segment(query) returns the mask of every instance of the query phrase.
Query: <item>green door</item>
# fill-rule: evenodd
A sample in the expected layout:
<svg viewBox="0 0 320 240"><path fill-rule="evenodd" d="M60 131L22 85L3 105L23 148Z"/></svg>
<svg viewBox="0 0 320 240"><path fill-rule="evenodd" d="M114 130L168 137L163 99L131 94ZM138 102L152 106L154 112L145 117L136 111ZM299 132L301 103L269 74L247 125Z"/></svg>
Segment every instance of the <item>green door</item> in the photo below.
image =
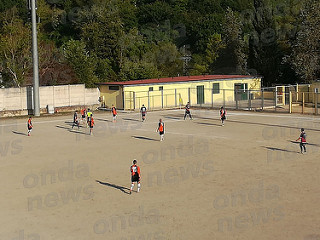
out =
<svg viewBox="0 0 320 240"><path fill-rule="evenodd" d="M248 84L246 83L242 84L240 83L236 83L234 86L235 96L235 100L248 100L248 91L247 93L248 88Z"/></svg>
<svg viewBox="0 0 320 240"><path fill-rule="evenodd" d="M200 85L202 86L197 86L197 104L204 104L204 85Z"/></svg>

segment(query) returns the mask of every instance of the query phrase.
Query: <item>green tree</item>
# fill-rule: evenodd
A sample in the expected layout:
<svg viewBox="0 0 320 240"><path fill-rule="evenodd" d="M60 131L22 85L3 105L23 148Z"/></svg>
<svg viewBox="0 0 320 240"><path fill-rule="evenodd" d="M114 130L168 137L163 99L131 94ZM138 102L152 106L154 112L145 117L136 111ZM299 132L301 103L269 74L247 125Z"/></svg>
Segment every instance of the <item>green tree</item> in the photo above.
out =
<svg viewBox="0 0 320 240"><path fill-rule="evenodd" d="M320 76L320 70L319 66L320 62L320 31L319 27L320 23L320 2L315 0L308 0L303 9L301 13L301 26L296 38L293 44L293 50L289 60L293 67L296 73L301 79L304 82L311 82Z"/></svg>
<svg viewBox="0 0 320 240"><path fill-rule="evenodd" d="M229 69L234 69L234 72L240 74L246 74L247 70L247 53L246 55L247 47L245 41L244 41L242 29L243 27L240 17L229 7L226 12L223 39L226 47L221 55L220 59L220 66L226 67Z"/></svg>
<svg viewBox="0 0 320 240"><path fill-rule="evenodd" d="M70 65L71 65L75 72L80 82L80 83L84 83L87 87L94 87L95 83L99 82L99 80L95 73L97 62L97 61L96 57L91 55L90 54L86 49L85 43L75 40L69 40L63 47L63 52L64 56Z"/></svg>
<svg viewBox="0 0 320 240"><path fill-rule="evenodd" d="M31 47L30 35L31 37L30 29L24 25L23 21L17 15L17 8L12 8L5 13L2 19L3 23L0 29L0 62L2 70L0 71L4 74L5 85L19 87L23 85L25 80L25 76L31 68L31 52L30 45Z"/></svg>

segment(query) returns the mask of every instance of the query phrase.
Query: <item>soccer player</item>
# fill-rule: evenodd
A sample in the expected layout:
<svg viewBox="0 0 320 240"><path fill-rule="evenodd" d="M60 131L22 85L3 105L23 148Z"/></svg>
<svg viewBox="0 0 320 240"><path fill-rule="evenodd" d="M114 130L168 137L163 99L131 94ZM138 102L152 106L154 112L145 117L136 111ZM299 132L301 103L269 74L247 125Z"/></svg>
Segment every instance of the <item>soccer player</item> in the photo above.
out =
<svg viewBox="0 0 320 240"><path fill-rule="evenodd" d="M111 110L113 117L113 122L116 122L117 112L115 107L114 106L113 104Z"/></svg>
<svg viewBox="0 0 320 240"><path fill-rule="evenodd" d="M161 118L159 121L158 129L157 127L157 132L159 132L160 136L160 141L163 141L164 139L164 123Z"/></svg>
<svg viewBox="0 0 320 240"><path fill-rule="evenodd" d="M147 109L146 108L144 105L145 104L143 104L140 111L142 115L142 121L144 122L145 121Z"/></svg>
<svg viewBox="0 0 320 240"><path fill-rule="evenodd" d="M187 115L189 115L190 119L192 120L193 119L190 112L190 104L188 101L185 107L185 111L184 120L185 120Z"/></svg>
<svg viewBox="0 0 320 240"><path fill-rule="evenodd" d="M82 115L81 123L82 121L82 124L85 119L86 114L86 110L87 109L83 108L81 110L81 117Z"/></svg>
<svg viewBox="0 0 320 240"><path fill-rule="evenodd" d="M73 117L73 121L72 130L76 124L76 127L77 125L79 130L79 123L78 114L76 110Z"/></svg>
<svg viewBox="0 0 320 240"><path fill-rule="evenodd" d="M306 142L307 144L306 139L306 134L303 127L302 129L301 127L301 131L300 136L296 141L300 140L300 146L301 154L303 154L303 149L305 153L306 151Z"/></svg>
<svg viewBox="0 0 320 240"><path fill-rule="evenodd" d="M30 116L27 122L28 134L29 137L30 135L33 127L32 122L32 117Z"/></svg>
<svg viewBox="0 0 320 240"><path fill-rule="evenodd" d="M91 127L90 126L89 122L91 117L92 117L93 114L91 110L89 109L91 108L88 108L87 115L87 127Z"/></svg>
<svg viewBox="0 0 320 240"><path fill-rule="evenodd" d="M137 182L137 192L140 192L140 178L141 180L140 168L141 167L137 166L137 160L133 160L133 164L130 168L131 176L131 182L130 195L134 187L134 183Z"/></svg>
<svg viewBox="0 0 320 240"><path fill-rule="evenodd" d="M90 135L94 134L93 133L93 128L95 124L94 121L92 114L91 113L91 117L89 119Z"/></svg>
<svg viewBox="0 0 320 240"><path fill-rule="evenodd" d="M222 126L224 126L224 122L226 119L226 111L223 107L223 105L220 109L220 117L222 124Z"/></svg>

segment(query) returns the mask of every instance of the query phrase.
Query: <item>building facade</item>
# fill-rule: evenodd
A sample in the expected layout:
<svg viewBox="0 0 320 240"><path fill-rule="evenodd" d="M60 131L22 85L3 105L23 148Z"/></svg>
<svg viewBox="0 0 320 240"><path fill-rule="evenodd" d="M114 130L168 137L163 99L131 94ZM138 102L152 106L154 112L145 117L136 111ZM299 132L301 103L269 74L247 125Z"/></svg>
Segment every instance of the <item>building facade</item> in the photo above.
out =
<svg viewBox="0 0 320 240"><path fill-rule="evenodd" d="M113 105L120 109L131 110L140 109L143 103L149 109L178 107L184 105L188 102L192 105L203 106L217 104L223 104L237 100L245 100L258 97L261 89L261 77L242 75L206 75L202 76L190 76L166 78L126 81L124 82L112 82L98 83L101 96L100 98L104 105L109 108Z"/></svg>

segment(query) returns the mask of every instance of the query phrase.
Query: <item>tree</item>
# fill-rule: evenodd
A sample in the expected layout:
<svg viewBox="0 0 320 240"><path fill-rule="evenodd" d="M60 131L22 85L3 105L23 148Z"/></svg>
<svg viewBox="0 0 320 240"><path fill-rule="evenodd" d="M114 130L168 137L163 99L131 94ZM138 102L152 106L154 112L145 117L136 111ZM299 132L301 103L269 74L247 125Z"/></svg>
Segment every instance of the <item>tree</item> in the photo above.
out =
<svg viewBox="0 0 320 240"><path fill-rule="evenodd" d="M98 82L98 79L95 73L96 65L96 60L95 56L90 55L90 53L86 50L86 46L83 42L74 40L70 40L63 46L63 50L64 56L68 62L73 68L77 76L81 83L83 83L88 87L93 87L96 85L94 84Z"/></svg>
<svg viewBox="0 0 320 240"><path fill-rule="evenodd" d="M17 15L17 8L12 8L6 12L3 18L3 24L0 30L0 62L5 81L7 86L12 86L19 87L23 85L25 80L25 76L27 72L31 69L31 33L29 28L25 26L23 22Z"/></svg>
<svg viewBox="0 0 320 240"><path fill-rule="evenodd" d="M254 0L254 8L252 22L252 32L250 33L249 48L249 59L248 64L250 68L255 69L258 73L264 77L264 85L270 85L279 82L280 71L279 71L283 55L279 48L277 40L276 28L274 18L273 18L271 5L268 4L268 1L262 0Z"/></svg>
<svg viewBox="0 0 320 240"><path fill-rule="evenodd" d="M319 66L320 62L320 31L319 27L320 23L320 2L315 0L308 0L303 9L301 13L301 21L302 19L301 27L297 34L297 37L293 44L293 50L291 55L289 59L296 73L301 79L304 82L310 82L314 80L318 77L320 77L320 70Z"/></svg>
<svg viewBox="0 0 320 240"><path fill-rule="evenodd" d="M232 11L232 9L228 7L225 18L223 40L226 46L226 47L221 55L220 59L220 66L224 68L230 69L234 69L234 73L241 74L246 74L247 70L247 61L246 46L245 42L243 38L243 34L242 30L243 26L240 17L236 15L236 13Z"/></svg>

